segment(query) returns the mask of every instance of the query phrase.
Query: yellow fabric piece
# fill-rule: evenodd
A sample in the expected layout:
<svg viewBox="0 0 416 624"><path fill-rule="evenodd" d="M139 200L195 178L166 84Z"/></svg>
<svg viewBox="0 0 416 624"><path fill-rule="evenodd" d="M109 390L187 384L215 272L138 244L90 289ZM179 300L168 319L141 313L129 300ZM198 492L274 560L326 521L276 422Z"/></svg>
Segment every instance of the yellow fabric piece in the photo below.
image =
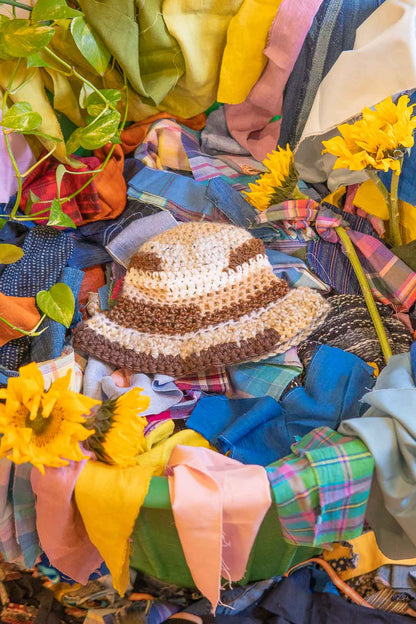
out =
<svg viewBox="0 0 416 624"><path fill-rule="evenodd" d="M354 204L368 213L379 217L385 221L389 220L388 208L386 203L382 194L372 180L368 180L361 184L354 198ZM407 202L399 201L400 221L403 244L408 243L416 239L416 208Z"/></svg>
<svg viewBox="0 0 416 624"><path fill-rule="evenodd" d="M339 208L339 203L341 198L345 195L346 191L346 187L345 186L341 186L333 192L331 193L322 200L331 204L334 205Z"/></svg>
<svg viewBox="0 0 416 624"><path fill-rule="evenodd" d="M114 588L122 595L125 593L129 578L130 537L148 490L152 475L162 476L173 448L177 445L199 446L209 448L209 443L199 434L191 430L184 430L152 446L149 451L139 456L137 466L121 468L96 461L87 462L78 479L75 489L75 499L89 537L102 556L112 575ZM150 445L172 430L173 421L169 421L154 432Z"/></svg>
<svg viewBox="0 0 416 624"><path fill-rule="evenodd" d="M237 12L242 4L242 0L207 0L195 2L195 0L164 0L162 8L163 17L170 33L178 42L185 60L186 70L170 93L157 108L181 117L188 118L204 111L216 101L221 60L226 41L227 30L231 19Z"/></svg>
<svg viewBox="0 0 416 624"><path fill-rule="evenodd" d="M357 567L351 570L341 571L337 572L339 577L344 581L357 577L375 570L384 565L394 564L408 566L416 566L416 559L409 559L395 560L387 557L379 550L373 531L370 531L354 539L347 541L351 546L343 546L337 543L332 550L323 550L323 558L327 561L342 558L350 558L351 554L351 547L353 553L358 555L358 562Z"/></svg>
<svg viewBox="0 0 416 624"><path fill-rule="evenodd" d="M224 103L235 104L243 102L260 76L267 63L267 58L263 52L266 45L269 31L282 0L245 0L237 13L231 20L228 29L226 46L223 54L217 100Z"/></svg>

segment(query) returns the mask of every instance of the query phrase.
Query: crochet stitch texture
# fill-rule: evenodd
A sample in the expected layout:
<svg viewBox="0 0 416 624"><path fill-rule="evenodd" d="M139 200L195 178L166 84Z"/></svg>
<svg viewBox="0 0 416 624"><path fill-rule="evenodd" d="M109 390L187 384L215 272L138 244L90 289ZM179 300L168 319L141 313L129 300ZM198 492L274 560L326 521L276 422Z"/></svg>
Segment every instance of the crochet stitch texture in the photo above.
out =
<svg viewBox="0 0 416 624"><path fill-rule="evenodd" d="M321 324L329 310L329 306L317 292L308 288L290 289L287 283L274 275L262 242L254 238L245 230L232 225L211 223L185 223L146 241L131 259L118 303L110 312L96 314L78 329L75 336L75 348L119 367L126 367L146 373L162 373L176 377L219 366L267 358L298 344Z"/></svg>

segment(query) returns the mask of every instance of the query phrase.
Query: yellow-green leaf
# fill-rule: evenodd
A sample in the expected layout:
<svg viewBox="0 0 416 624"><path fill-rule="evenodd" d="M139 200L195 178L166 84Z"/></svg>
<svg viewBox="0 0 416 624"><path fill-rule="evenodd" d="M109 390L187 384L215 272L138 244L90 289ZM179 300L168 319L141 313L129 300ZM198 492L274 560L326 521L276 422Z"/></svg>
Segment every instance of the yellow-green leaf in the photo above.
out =
<svg viewBox="0 0 416 624"><path fill-rule="evenodd" d="M24 212L25 215L29 215L31 211L33 204L40 202L42 200L31 190L29 190L29 195Z"/></svg>
<svg viewBox="0 0 416 624"><path fill-rule="evenodd" d="M48 220L47 225L54 226L58 226L68 228L76 228L74 221L66 214L63 211L59 200L55 198L52 200L49 219Z"/></svg>
<svg viewBox="0 0 416 624"><path fill-rule="evenodd" d="M32 25L29 20L19 19L12 19L14 20L0 21L0 57L4 59L21 58L29 56L39 51L50 43L55 31L51 26Z"/></svg>
<svg viewBox="0 0 416 624"><path fill-rule="evenodd" d="M4 127L22 132L29 132L34 130L40 126L42 122L42 118L40 114L33 111L30 103L26 102L19 102L11 106L0 123Z"/></svg>
<svg viewBox="0 0 416 624"><path fill-rule="evenodd" d="M111 55L107 48L99 36L86 21L84 17L80 16L72 20L71 25L71 32L74 40L78 48L84 57L90 64L100 75L104 75L110 61Z"/></svg>
<svg viewBox="0 0 416 624"><path fill-rule="evenodd" d="M85 149L93 150L102 147L108 143L117 132L120 119L120 115L117 111L111 110L107 110L99 117L87 126L81 129L79 137L80 145Z"/></svg>
<svg viewBox="0 0 416 624"><path fill-rule="evenodd" d="M11 264L18 261L24 254L23 250L19 247L15 245L9 244L0 244L0 264Z"/></svg>
<svg viewBox="0 0 416 624"><path fill-rule="evenodd" d="M87 110L88 114L94 117L98 116L106 107L106 99L108 103L114 107L121 98L121 92L117 90L113 89L104 89L99 91L105 99L105 100L100 96L96 91L90 94L87 99Z"/></svg>
<svg viewBox="0 0 416 624"><path fill-rule="evenodd" d="M37 0L32 12L32 19L36 21L57 20L57 19L74 18L82 15L82 13L67 6L65 0Z"/></svg>
<svg viewBox="0 0 416 624"><path fill-rule="evenodd" d="M57 283L51 287L48 291L44 290L39 292L36 297L36 302L41 311L53 320L58 322L69 328L71 324L75 308L75 301L73 293L71 289L68 285L61 283Z"/></svg>

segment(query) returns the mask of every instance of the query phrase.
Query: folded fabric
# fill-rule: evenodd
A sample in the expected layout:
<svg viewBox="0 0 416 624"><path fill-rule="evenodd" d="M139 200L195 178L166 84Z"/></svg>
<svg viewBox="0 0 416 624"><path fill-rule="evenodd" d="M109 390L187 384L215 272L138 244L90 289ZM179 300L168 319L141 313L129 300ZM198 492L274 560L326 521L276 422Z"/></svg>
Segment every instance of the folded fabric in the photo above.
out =
<svg viewBox="0 0 416 624"><path fill-rule="evenodd" d="M292 454L267 467L266 471L271 485L284 537L289 542L300 545L319 546L356 537L361 534L374 468L373 458L364 443L351 437L345 437L326 427L320 427L312 431L291 447Z"/></svg>
<svg viewBox="0 0 416 624"><path fill-rule="evenodd" d="M234 396L240 398L263 397L270 396L278 401L283 391L292 379L302 372L303 367L297 355L297 349L293 348L283 354L267 359L260 363L250 363L237 366L229 367L229 372L234 390Z"/></svg>
<svg viewBox="0 0 416 624"><path fill-rule="evenodd" d="M117 386L114 379L115 373L111 376L105 376L102 380L102 390L106 397L113 400L135 387L142 388L144 395L150 399L150 404L145 410L140 412L140 416L154 415L167 410L181 401L183 394L176 386L172 378L164 375L155 375L153 379L142 373L132 374L128 387L121 387Z"/></svg>
<svg viewBox="0 0 416 624"><path fill-rule="evenodd" d="M194 130L200 130L204 127L206 118L204 113L185 119L175 116L165 111L164 111L137 122L124 129L121 134L122 148L125 154L128 154L134 151L143 141L151 125L156 121L160 119L175 119L180 123Z"/></svg>
<svg viewBox="0 0 416 624"><path fill-rule="evenodd" d="M13 167L5 145L3 133L1 133L0 140L0 157L2 165L0 172L0 203L8 203L9 199L18 191L18 184ZM20 172L24 173L34 164L35 160L34 156L24 136L16 132L12 132L8 138L10 146ZM0 121L2 118L2 114L0 110Z"/></svg>
<svg viewBox="0 0 416 624"><path fill-rule="evenodd" d="M297 141L301 140L296 156L296 162L302 178L311 181L325 180L332 167L334 159L331 155L320 156L322 142L336 126L353 118L366 106L372 106L389 96L408 90L414 89L416 82L416 44L415 33L411 26L415 18L416 9L412 0L387 0L383 3L379 0L358 0L351 4L354 8L345 24L345 36L350 37L348 33L359 22L363 22L357 30L355 40L351 46L339 49L341 53L332 68L317 86L309 116L304 122L304 130L298 123L297 134ZM330 41L336 47L341 37ZM338 183L342 184L346 179L338 176ZM400 67L398 72L396 60L400 56ZM346 91L347 84L352 86Z"/></svg>
<svg viewBox="0 0 416 624"><path fill-rule="evenodd" d="M382 566L396 566L409 568L416 565L416 559L391 559L383 554L378 547L375 536L374 531L367 531L361 535L347 542L332 544L329 549L323 551L323 558L330 563L342 580L347 580L361 576L378 569Z"/></svg>
<svg viewBox="0 0 416 624"><path fill-rule="evenodd" d="M220 176L226 176L230 178L238 177L238 172L219 159L204 153L201 149L199 139L195 134L185 127L172 120L161 120L154 123L144 139L143 143L139 145L134 154L135 158L145 165L159 169L170 169L182 171L191 171L195 180L201 182Z"/></svg>
<svg viewBox="0 0 416 624"><path fill-rule="evenodd" d="M68 466L57 468L46 467L44 476L36 469L32 470L31 482L36 498L36 521L41 545L52 565L62 572L81 584L86 584L90 576L102 563L103 558L89 538L83 521L74 499L74 491L77 480L88 462L70 462Z"/></svg>
<svg viewBox="0 0 416 624"><path fill-rule="evenodd" d="M110 150L114 147L112 155L100 173L94 178L99 198L100 210L99 214L91 218L91 221L112 219L118 217L124 209L126 204L126 193L127 189L125 180L123 175L124 163L124 154L121 146L109 143L105 146L93 152L103 164Z"/></svg>
<svg viewBox="0 0 416 624"><path fill-rule="evenodd" d="M12 477L12 471L13 463L8 459L3 456L0 460L0 551L6 561L12 562L22 555L21 549L17 541L15 530L13 505L9 497L9 492L10 480Z"/></svg>
<svg viewBox="0 0 416 624"><path fill-rule="evenodd" d="M315 100L320 103L321 99L317 94L320 86L328 73L345 50L345 56L353 48L357 30L385 0L349 0L347 4L341 0L325 0L322 4L311 27L287 84L283 106L283 116L279 143L284 146L289 142L292 147L297 146ZM360 92L354 86L353 95ZM339 91L344 94L344 84ZM354 112L359 112L361 108ZM367 88L366 84L363 89Z"/></svg>
<svg viewBox="0 0 416 624"><path fill-rule="evenodd" d="M206 124L201 133L201 147L204 152L208 154L217 154L238 155L246 156L249 155L248 150L239 144L231 135L228 130L225 115L225 107L220 105L218 109L212 111L207 117Z"/></svg>
<svg viewBox="0 0 416 624"><path fill-rule="evenodd" d="M51 156L39 164L27 177L24 182L21 203L21 208L25 211L30 195L30 190L41 201L51 201L58 196L56 177L56 172L59 162ZM100 214L100 208L98 194L94 180L89 185L72 199L61 205L63 210L78 226ZM82 158L86 175L73 175L67 174L63 176L60 188L60 197L66 197L79 190L90 178L88 171L98 169L100 165L99 159L95 157ZM45 209L45 205L35 201L31 206L29 214L33 214ZM45 219L49 217L49 212L45 212L36 222L42 224L46 223ZM66 165L67 171L80 171Z"/></svg>
<svg viewBox="0 0 416 624"><path fill-rule="evenodd" d="M280 124L280 116L282 112L283 96L286 84L316 13L323 0L311 0L306 4L300 0L283 0L280 5L271 27L264 55L268 58L268 62L262 74L242 104L226 105L226 112L227 125L231 135L257 159L261 161L275 148L279 138ZM258 14L263 15L263 8Z"/></svg>
<svg viewBox="0 0 416 624"><path fill-rule="evenodd" d="M173 450L166 469L169 480L169 486L173 515L187 563L197 587L209 599L214 612L220 597L221 576L231 581L238 581L244 576L249 556L257 534L265 515L271 504L270 489L265 470L259 466L245 466L234 460L205 449L178 446Z"/></svg>
<svg viewBox="0 0 416 624"><path fill-rule="evenodd" d="M373 391L364 395L361 401L370 406L361 418L342 423L339 429L344 434L358 436L363 440L374 456L376 471L367 511L367 518L375 533L378 545L384 554L390 557L410 558L416 556L416 495L414 484L416 477L415 449L416 432L414 415L416 407L416 390L410 352L392 356L384 370L380 373Z"/></svg>
<svg viewBox="0 0 416 624"><path fill-rule="evenodd" d="M83 370L76 358L73 348L70 346L66 346L59 357L46 361L37 363L45 382L45 390L48 390L53 381L66 375L68 371L71 371L71 377L68 389L77 392L81 392L83 377Z"/></svg>
<svg viewBox="0 0 416 624"><path fill-rule="evenodd" d="M305 262L299 258L286 254L281 251L273 249L267 249L266 252L274 272L277 277L284 279L292 286L299 287L309 287L326 292L330 291L330 287L313 273L309 271Z"/></svg>
<svg viewBox="0 0 416 624"><path fill-rule="evenodd" d="M2 318L10 324L11 326L0 320L0 348L11 340L24 336L14 327L27 331L31 331L36 326L40 319L40 315L36 306L34 297L7 296L0 292L0 307Z"/></svg>
<svg viewBox="0 0 416 624"><path fill-rule="evenodd" d="M162 475L172 450L178 444L209 445L204 439L192 432L181 432L166 439L163 439L174 431L169 423L155 431L153 437L146 438L150 451L139 456L137 466L123 469L96 461L89 461L81 473L75 487L75 498L89 537L102 556L111 573L114 587L121 595L125 594L129 578L130 537L142 505L146 496L152 475Z"/></svg>
<svg viewBox="0 0 416 624"><path fill-rule="evenodd" d="M106 0L100 2L96 0L82 0L80 4L90 25L96 30L115 59L126 74L130 84L139 95L151 100L151 104L159 104L175 85L185 70L184 58L178 40L166 24L162 12L162 0L150 0L141 6L136 14L134 0Z"/></svg>
<svg viewBox="0 0 416 624"><path fill-rule="evenodd" d="M176 226L177 222L169 212L161 211L154 214L135 220L130 223L107 244L105 248L113 259L126 269L137 248L151 238Z"/></svg>
<svg viewBox="0 0 416 624"><path fill-rule="evenodd" d="M358 416L360 407L358 402L365 393L374 383L372 376L373 369L356 356L325 345L319 345L307 369L304 387L293 388L279 403L269 396L258 399L227 399L223 397L202 397L187 422L188 427L200 433L222 452L244 463L256 463L264 466L287 455L296 436L303 436L317 426L325 425L335 430L343 419Z"/></svg>
<svg viewBox="0 0 416 624"><path fill-rule="evenodd" d="M221 60L226 40L227 29L231 19L237 12L242 4L242 0L228 0L226 4L221 0L209 0L199 4L197 10L192 2L188 0L164 0L161 11L166 27L170 34L178 43L184 59L186 70L184 74L179 77L174 87L164 99L162 105L165 110L183 117L190 117L206 110L215 102L216 98Z"/></svg>
<svg viewBox="0 0 416 624"><path fill-rule="evenodd" d="M354 354L366 362L376 363L380 371L385 365L385 361L377 335L363 296L359 295L334 295L327 298L327 302L332 306L324 325L311 334L298 348L298 353L303 365L307 367L316 349L319 344L326 344ZM401 321L393 315L391 308L377 302L376 305L386 332L387 338L393 354L403 353L409 350L413 339L411 334Z"/></svg>
<svg viewBox="0 0 416 624"><path fill-rule="evenodd" d="M237 104L244 101L260 77L267 62L267 57L262 53L266 46L269 31L282 0L244 0L239 10L230 21L227 33L227 39L221 63L220 76L217 97L218 101L230 104Z"/></svg>
<svg viewBox="0 0 416 624"><path fill-rule="evenodd" d="M373 293L377 300L405 311L412 307L416 300L416 275L377 238L368 234L357 231L352 228L346 230L354 246ZM344 223L342 218L343 214L338 215L331 205L323 202L321 206L312 199L287 201L272 207L256 216L257 222L262 225L279 221L286 230L304 230L305 236L312 240L317 238L317 233L326 243L340 243L334 228ZM322 279L322 271L319 267L319 262L312 251L309 256L310 264ZM356 220L360 218L346 213L345 218ZM344 246L340 246L344 254Z"/></svg>
<svg viewBox="0 0 416 624"><path fill-rule="evenodd" d="M38 226L31 229L27 235L23 244L24 256L18 261L13 264L7 265L0 277L0 291L3 295L21 297L35 297L39 291L48 289L57 282L73 250L73 241L66 233L58 231L51 227L43 226ZM23 364L35 358L31 358L31 347L34 339L27 337L22 337L11 341L0 349L0 364L11 370L16 370ZM43 360L48 359L47 355L38 359Z"/></svg>

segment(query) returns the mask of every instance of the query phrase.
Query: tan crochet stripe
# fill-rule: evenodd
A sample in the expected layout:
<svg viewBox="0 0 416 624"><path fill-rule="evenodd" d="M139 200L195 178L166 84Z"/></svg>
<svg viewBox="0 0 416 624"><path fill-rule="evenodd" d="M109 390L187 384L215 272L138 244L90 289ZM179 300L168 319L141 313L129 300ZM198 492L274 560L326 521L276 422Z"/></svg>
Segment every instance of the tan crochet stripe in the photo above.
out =
<svg viewBox="0 0 416 624"><path fill-rule="evenodd" d="M108 315L109 319L120 326L138 331L156 334L160 333L169 335L182 334L199 330L209 326L235 320L258 309L263 308L269 304L286 295L289 289L287 282L276 280L262 290L258 290L252 295L242 300L237 300L231 304L208 310L196 305L157 305L141 301L135 301L125 297L121 297L114 308Z"/></svg>
<svg viewBox="0 0 416 624"><path fill-rule="evenodd" d="M263 288L265 284L276 278L267 257L259 255L233 270L219 271L208 265L206 271L190 270L186 273L165 271L157 272L140 271L133 267L128 270L124 282L126 288L132 286L148 297L166 303L181 302L188 299L214 293L227 288L237 287L236 297L240 297L244 293L249 281L258 288Z"/></svg>
<svg viewBox="0 0 416 624"><path fill-rule="evenodd" d="M107 338L98 335L92 330L87 328L77 332L75 338L76 348L85 352L92 353L98 358L121 368L125 367L145 373L161 373L175 377L179 377L195 371L208 369L224 365L229 365L256 357L261 353L267 353L279 342L279 334L274 329L268 329L252 338L243 341L239 344L233 343L218 344L205 350L198 354L193 354L185 359L179 356L161 355L154 357L150 354L138 353L115 342L110 342Z"/></svg>
<svg viewBox="0 0 416 624"><path fill-rule="evenodd" d="M318 293L307 288L301 288L291 291L284 297L264 308L242 317L236 321L231 321L197 331L179 335L152 334L124 328L110 320L107 315L101 313L96 315L87 321L86 325L100 335L104 335L108 339L134 351L152 355L156 358L159 354L179 356L185 359L193 353L198 353L215 345L233 342L237 343L252 338L267 329L273 329L279 333L282 342L290 341L295 335L308 329L313 325L314 319L321 316L323 309L327 310L329 307Z"/></svg>

